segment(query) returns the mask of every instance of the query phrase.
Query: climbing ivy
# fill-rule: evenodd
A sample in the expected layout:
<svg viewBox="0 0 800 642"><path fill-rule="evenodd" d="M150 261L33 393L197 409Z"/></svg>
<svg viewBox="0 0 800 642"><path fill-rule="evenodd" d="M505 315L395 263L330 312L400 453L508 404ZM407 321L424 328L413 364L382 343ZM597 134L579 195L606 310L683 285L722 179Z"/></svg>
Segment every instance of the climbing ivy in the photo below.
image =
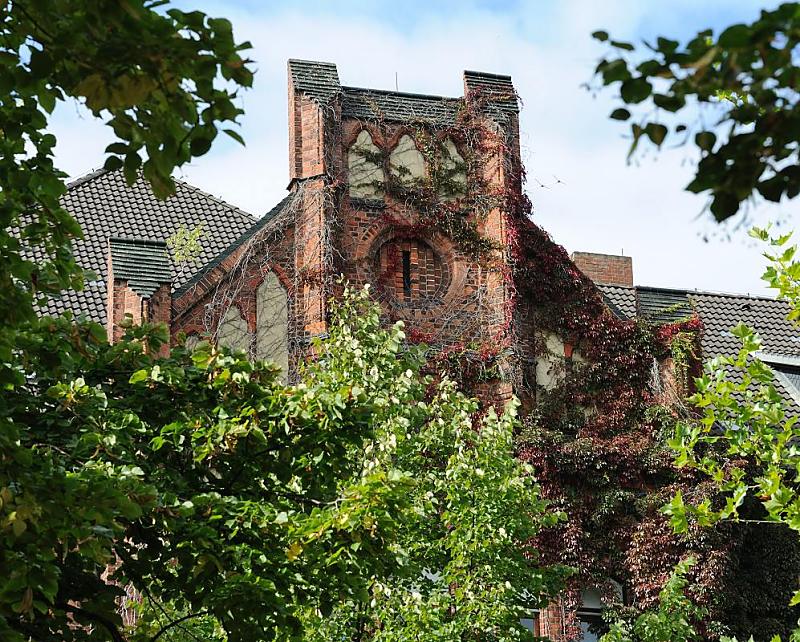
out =
<svg viewBox="0 0 800 642"><path fill-rule="evenodd" d="M704 327L694 314L665 325L614 317L595 286L573 265L565 251L531 221L532 206L523 191L524 175L521 167L504 166L509 183L498 191L472 170L500 156L511 158L509 142L480 115L481 100L463 103L456 125L439 129L461 142L468 173L467 196L454 202L441 200L430 182L395 186L389 181L386 192L420 214L421 227L388 219L402 235L422 235L428 224L449 237L461 248L475 247L482 232L477 224L466 239L444 225L436 213L449 210L460 217L466 204L475 222L496 208L503 212L508 245L470 254L501 269L509 296L505 323L487 345L465 342L442 347L430 361L431 372L444 372L469 388L508 379L523 398L522 427L515 440L518 457L534 466L544 495L567 519L536 534L531 542L546 563L565 565L577 569L562 597L570 618L567 630L577 633L574 617L583 587L600 587L612 600L611 579L623 585L639 610L655 604L676 563L690 553L698 564L683 571L691 585L691 596L705 610L697 629L708 634L717 619L741 632L754 625L743 620L742 610L760 618L770 617L775 631L785 631L792 617L785 608L761 608L786 588L777 564L772 576L781 580L756 600L734 578L756 549L767 551L771 544L738 530L690 528L676 535L662 509L676 491L697 501L716 493L707 477L675 467L668 443L676 423L689 412L680 398L691 391L693 377L698 374L699 340ZM554 334L570 347L559 379L548 390L537 384L530 357L543 357L544 342L537 338L546 333ZM431 134L414 135L430 166L442 153ZM677 396L667 397L664 377L674 380ZM411 340L425 342L430 337L410 331ZM665 370L662 364L671 359L672 367Z"/></svg>

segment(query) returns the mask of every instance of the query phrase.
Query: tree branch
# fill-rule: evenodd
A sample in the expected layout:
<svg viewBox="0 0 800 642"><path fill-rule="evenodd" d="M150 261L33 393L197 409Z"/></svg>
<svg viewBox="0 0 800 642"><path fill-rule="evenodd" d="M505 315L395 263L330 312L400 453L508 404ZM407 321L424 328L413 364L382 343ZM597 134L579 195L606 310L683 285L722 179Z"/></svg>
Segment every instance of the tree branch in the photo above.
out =
<svg viewBox="0 0 800 642"><path fill-rule="evenodd" d="M163 633L187 620L209 614L207 610L206 610L184 616L173 621L163 627L151 638L151 642L155 642Z"/></svg>

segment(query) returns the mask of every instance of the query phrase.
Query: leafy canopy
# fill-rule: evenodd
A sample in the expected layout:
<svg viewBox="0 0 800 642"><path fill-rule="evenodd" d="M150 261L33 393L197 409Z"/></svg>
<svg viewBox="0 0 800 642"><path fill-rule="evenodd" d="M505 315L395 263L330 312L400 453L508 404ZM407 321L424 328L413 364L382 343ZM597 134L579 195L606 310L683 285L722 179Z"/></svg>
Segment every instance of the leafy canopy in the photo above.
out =
<svg viewBox="0 0 800 642"><path fill-rule="evenodd" d="M415 481L409 493L409 507L396 533L399 547L408 555L403 567L389 577L373 577L369 592L358 600L344 600L331 611L309 612L306 625L308 642L357 639L366 642L402 642L420 639L447 642L481 639L499 641L534 639L520 621L531 617L533 609L543 607L554 598L568 573L564 567L542 567L531 541L542 528L553 525L564 516L549 509L532 475L532 468L515 457L513 440L518 402L512 401L499 418L492 409L479 420L477 403L456 392L452 383L443 381L432 400L424 405L425 420L394 434L393 464Z"/></svg>
<svg viewBox="0 0 800 642"><path fill-rule="evenodd" d="M712 480L721 497L708 498L697 504L687 504L679 493L664 509L676 532L686 532L691 520L702 526L711 526L722 520L740 520L743 506L759 503L764 517L755 521L764 529L788 528L800 535L800 490L797 485L800 468L800 452L797 447L800 430L797 414L788 408L780 391L773 371L761 358L761 339L755 331L741 323L731 331L742 343L737 355L717 357L706 364L702 376L695 380L696 392L689 400L699 411L698 417L678 423L670 446L676 451L676 464L700 471ZM768 230L755 228L750 234L771 246L764 255L769 262L763 278L789 305L788 319L796 324L800 316L800 262L796 261L797 247L789 245L791 234L771 238ZM800 604L800 590L789 603L793 606ZM800 640L800 628L792 634L792 640Z"/></svg>
<svg viewBox="0 0 800 642"><path fill-rule="evenodd" d="M34 320L36 306L43 297L82 286L82 274L71 253L71 240L81 236L80 228L58 201L65 191L64 176L53 164L54 136L47 131L48 119L59 102L76 98L112 129L118 141L108 146L106 168L123 170L129 183L141 174L163 198L175 188L170 176L174 168L206 152L221 129L240 141L239 133L230 128L242 111L236 104L237 90L251 86L253 74L240 52L250 46L234 42L230 21L197 13L165 8L161 0L11 0L0 7L0 364L10 362L17 328ZM0 365L0 384L8 383L12 371Z"/></svg>
<svg viewBox="0 0 800 642"><path fill-rule="evenodd" d="M601 638L601 642L662 642L668 640L672 642L688 642L701 639L694 623L701 619L706 613L704 609L695 605L684 593L689 584L687 575L696 562L693 558L688 558L678 563L658 596L658 603L656 607L645 611L631 620L620 618L611 624L609 632Z"/></svg>
<svg viewBox="0 0 800 642"><path fill-rule="evenodd" d="M605 30L592 34L598 40L609 44L612 52L597 65L596 74L603 86L614 86L624 106L616 109L609 115L612 119L631 122L632 143L629 157L642 140L648 140L659 149L670 142L695 145L701 156L693 181L685 188L691 192L709 194L711 214L719 221L735 216L744 201L756 195L777 203L782 197L795 198L800 192L800 70L796 64L800 51L800 3L790 1L771 11L764 10L754 23L731 25L716 36L711 30L702 31L685 44L662 36L653 43L645 43L646 52L630 43L611 39Z"/></svg>
<svg viewBox="0 0 800 642"><path fill-rule="evenodd" d="M315 346L320 358L303 370L300 384L288 387L279 382L277 367L201 344L191 352L177 347L166 360L150 356L165 338L163 328L131 327L124 341L109 346L100 325L73 325L67 319L43 319L38 332L25 333L24 358L17 364L27 383L5 393L1 400L0 535L0 639L13 640L149 639L123 628L117 601L129 585L141 593L147 631L153 631L153 611L161 609L213 618L232 640L287 639L301 635L297 608L365 594L367 578L389 576L407 556L392 536L413 480L385 455L394 448L393 436L424 415L424 389L413 354L401 351L401 326L381 330L378 308L364 294L346 294L330 328L330 338Z"/></svg>

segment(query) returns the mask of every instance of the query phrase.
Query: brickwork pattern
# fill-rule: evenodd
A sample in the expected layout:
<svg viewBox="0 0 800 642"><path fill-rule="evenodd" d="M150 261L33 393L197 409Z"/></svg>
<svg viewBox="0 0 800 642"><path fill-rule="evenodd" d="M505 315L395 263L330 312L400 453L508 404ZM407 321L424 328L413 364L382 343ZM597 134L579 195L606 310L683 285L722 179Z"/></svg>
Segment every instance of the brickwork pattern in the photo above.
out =
<svg viewBox="0 0 800 642"><path fill-rule="evenodd" d="M449 284L449 267L427 243L418 239L401 239L388 241L382 245L377 255L377 271L379 286L385 290L387 295L396 301L411 305L429 305L437 302Z"/></svg>
<svg viewBox="0 0 800 642"><path fill-rule="evenodd" d="M632 287L633 283L632 257L581 252L574 252L571 257L576 266L593 281L601 284Z"/></svg>

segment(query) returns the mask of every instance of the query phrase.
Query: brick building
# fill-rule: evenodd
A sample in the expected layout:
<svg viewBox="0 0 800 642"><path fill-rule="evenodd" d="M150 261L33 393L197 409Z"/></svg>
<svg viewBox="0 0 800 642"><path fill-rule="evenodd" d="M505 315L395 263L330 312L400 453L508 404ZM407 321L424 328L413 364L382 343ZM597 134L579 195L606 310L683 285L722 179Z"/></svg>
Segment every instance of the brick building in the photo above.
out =
<svg viewBox="0 0 800 642"><path fill-rule="evenodd" d="M69 309L106 325L110 339L118 338L123 317L168 322L174 340L205 337L279 363L290 380L298 362L307 356L310 339L325 335L329 303L338 290L337 274L357 285L370 284L388 320L404 320L412 340L422 340L438 352L463 356L479 370L471 388L488 399L501 401L516 392L530 409L590 352L585 336L539 323L537 284L529 282L548 277L519 270L526 246L518 241L520 219L524 217L517 100L510 77L464 71L464 96L451 98L342 86L334 64L293 60L288 65L289 184L287 197L258 219L179 181L176 195L160 203L142 181L128 189L120 173L99 171L71 184L64 203L84 228L85 239L75 245L79 262L99 275L85 290L51 301L50 313ZM765 340L765 359L774 366L781 392L793 405L799 401L800 336L787 320L785 303L763 298L634 286L632 258L579 252L570 257L548 249L556 265L547 268L589 288L609 318L665 324L696 315L704 324L699 357L708 358L737 349L729 328L742 320L754 326ZM175 262L165 242L177 231L201 226L200 254L194 262ZM563 605L555 604L530 623L553 640L566 639ZM601 606L598 591L587 587L579 613L585 640L595 639L589 629ZM660 372L669 381L669 363L661 363ZM557 248L544 234L539 245Z"/></svg>

